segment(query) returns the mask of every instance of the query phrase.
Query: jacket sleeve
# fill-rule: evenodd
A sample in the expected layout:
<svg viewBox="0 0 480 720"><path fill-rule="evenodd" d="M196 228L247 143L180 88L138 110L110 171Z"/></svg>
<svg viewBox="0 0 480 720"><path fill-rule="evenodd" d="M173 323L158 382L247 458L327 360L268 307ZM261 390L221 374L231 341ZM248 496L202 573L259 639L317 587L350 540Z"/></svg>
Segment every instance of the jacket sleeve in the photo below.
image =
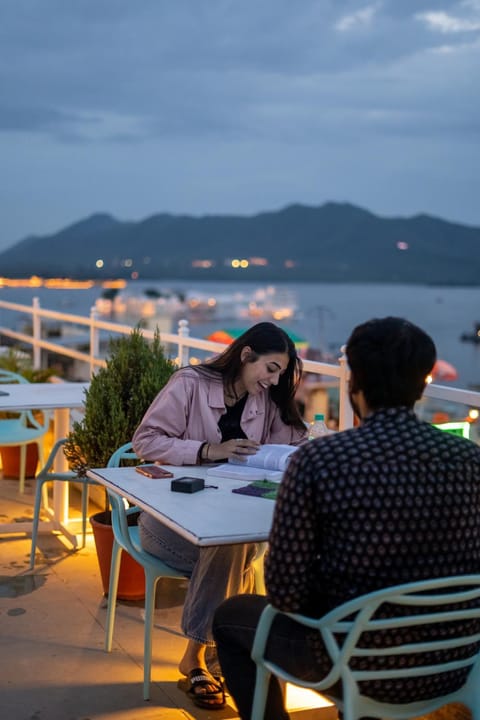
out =
<svg viewBox="0 0 480 720"><path fill-rule="evenodd" d="M278 408L275 406L273 418L265 442L295 445L301 445L307 438L307 432L306 425L304 430L298 430L293 426L285 424L282 420Z"/></svg>
<svg viewBox="0 0 480 720"><path fill-rule="evenodd" d="M202 441L186 438L187 421L190 410L193 390L193 380L178 371L173 376L153 401L134 434L132 441L134 450L138 456L145 460L159 462L173 465L196 464L198 454Z"/></svg>

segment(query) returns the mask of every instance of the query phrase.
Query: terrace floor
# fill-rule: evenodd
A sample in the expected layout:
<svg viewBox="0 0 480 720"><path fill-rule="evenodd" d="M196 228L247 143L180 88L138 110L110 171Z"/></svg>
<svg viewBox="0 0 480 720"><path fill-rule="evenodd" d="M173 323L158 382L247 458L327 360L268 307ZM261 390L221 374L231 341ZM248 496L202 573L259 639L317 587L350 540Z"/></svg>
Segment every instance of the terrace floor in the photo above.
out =
<svg viewBox="0 0 480 720"><path fill-rule="evenodd" d="M118 602L113 649L110 655L103 650L106 609L92 534L88 536L86 547L73 553L55 533L40 534L35 571L29 571L30 537L23 533L6 535L0 534L0 673L1 717L11 720L184 720L194 718L200 720L238 718L231 698L227 698L227 706L221 710L205 711L197 708L177 685L179 677L177 663L186 642L178 628L187 581L168 580L159 582L153 651L151 701L145 702L142 696L143 664L143 623L141 602ZM34 480L27 480L25 495L18 494L18 480L3 479L0 472L0 523L24 520L32 517ZM302 709L306 701L298 700L299 710L292 712L292 719L336 720L336 711L332 705L315 711ZM71 494L74 516L76 495L73 490Z"/></svg>

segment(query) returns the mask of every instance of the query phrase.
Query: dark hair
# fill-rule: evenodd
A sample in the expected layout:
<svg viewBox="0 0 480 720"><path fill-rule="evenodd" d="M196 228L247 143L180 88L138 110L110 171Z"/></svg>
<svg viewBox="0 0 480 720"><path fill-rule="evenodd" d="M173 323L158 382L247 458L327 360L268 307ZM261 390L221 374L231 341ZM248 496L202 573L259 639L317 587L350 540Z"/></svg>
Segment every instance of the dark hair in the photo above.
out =
<svg viewBox="0 0 480 720"><path fill-rule="evenodd" d="M293 342L286 332L271 322L261 322L248 329L221 353L213 359L201 364L195 368L202 372L215 370L220 373L227 388L233 388L233 384L240 374L242 364L241 355L243 348L247 346L251 348L252 352L247 362L255 362L260 356L273 353L288 353L289 360L286 370L280 376L278 384L270 386L269 393L272 400L279 408L281 418L285 424L294 426L299 429L304 429L305 425L300 415L295 399L295 395L302 371L302 361L298 356Z"/></svg>
<svg viewBox="0 0 480 720"><path fill-rule="evenodd" d="M373 319L358 326L354 329L347 343L346 354L351 373L351 392L363 391L368 406L373 410L381 408L403 406L412 407L421 396L425 387L427 377L431 371L436 359L436 350L434 342L428 334L418 327L405 319L394 317L388 317L379 319Z"/></svg>

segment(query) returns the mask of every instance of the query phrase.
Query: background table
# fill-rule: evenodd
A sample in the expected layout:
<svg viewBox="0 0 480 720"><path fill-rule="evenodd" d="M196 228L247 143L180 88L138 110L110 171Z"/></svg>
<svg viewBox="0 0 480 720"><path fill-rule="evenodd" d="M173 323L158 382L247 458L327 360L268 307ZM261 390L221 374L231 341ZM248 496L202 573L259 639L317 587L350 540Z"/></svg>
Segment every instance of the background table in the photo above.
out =
<svg viewBox="0 0 480 720"><path fill-rule="evenodd" d="M47 382L45 383L11 383L1 385L2 391L9 394L0 396L0 411L14 411L38 409L54 411L54 443L68 434L70 426L70 410L82 406L89 383L67 382ZM61 482L54 483L53 506L53 512L48 510L53 528L60 531L76 546L76 536L68 530L67 525L69 521L68 512L68 483ZM0 533L27 531L31 531L31 522L7 523L0 524ZM68 466L63 453L58 453L55 463L55 470L61 472L67 470ZM41 523L41 530L45 529L45 525Z"/></svg>
<svg viewBox="0 0 480 720"><path fill-rule="evenodd" d="M198 546L206 546L266 541L271 527L275 502L269 499L232 493L232 489L248 484L244 481L220 477L208 478L206 466L163 466L173 473L175 477L188 476L205 478L205 486L214 485L219 489L207 487L203 490L192 494L174 492L170 491L171 479L156 479L148 478L136 472L133 467L92 469L86 473L89 477L137 505L154 516L161 522Z"/></svg>

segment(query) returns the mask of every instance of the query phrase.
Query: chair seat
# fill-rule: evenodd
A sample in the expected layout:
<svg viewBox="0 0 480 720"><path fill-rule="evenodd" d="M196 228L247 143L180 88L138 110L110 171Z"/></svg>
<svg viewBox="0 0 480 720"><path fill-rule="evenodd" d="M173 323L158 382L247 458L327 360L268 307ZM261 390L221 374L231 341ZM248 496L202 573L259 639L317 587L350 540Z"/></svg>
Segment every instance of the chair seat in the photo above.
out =
<svg viewBox="0 0 480 720"><path fill-rule="evenodd" d="M0 447L9 446L13 448L20 447L20 459L18 476L19 480L19 491L23 494L25 487L25 480L27 449L29 443L37 442L40 465L43 465L43 444L42 439L49 429L50 419L50 411L42 412L43 419L40 423L30 410L19 410L13 418L5 417L0 418ZM29 384L26 378L16 373L0 369L0 385L7 383Z"/></svg>
<svg viewBox="0 0 480 720"><path fill-rule="evenodd" d="M37 428L27 427L18 419L4 419L0 424L0 445L19 445L34 441L44 435L46 431L45 427Z"/></svg>

